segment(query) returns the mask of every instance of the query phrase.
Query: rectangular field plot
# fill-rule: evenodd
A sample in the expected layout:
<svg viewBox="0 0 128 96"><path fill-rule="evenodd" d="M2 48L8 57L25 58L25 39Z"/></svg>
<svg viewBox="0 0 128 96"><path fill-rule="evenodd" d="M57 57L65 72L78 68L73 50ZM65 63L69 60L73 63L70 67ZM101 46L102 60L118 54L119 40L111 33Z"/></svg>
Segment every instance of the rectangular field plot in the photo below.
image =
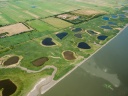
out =
<svg viewBox="0 0 128 96"><path fill-rule="evenodd" d="M23 23L18 23L16 24L10 25L8 26L0 27L0 35L2 33L6 33L7 31L9 37L10 36L11 36L15 34L20 34L18 33L34 30L31 28L29 28L22 24Z"/></svg>
<svg viewBox="0 0 128 96"><path fill-rule="evenodd" d="M42 21L38 20L34 20L32 21L25 22L34 29L40 32L49 31L56 31L58 29Z"/></svg>
<svg viewBox="0 0 128 96"><path fill-rule="evenodd" d="M90 16L93 15L103 14L103 12L98 11L90 9L86 10L88 9L79 9L81 10L77 10L70 13L80 15Z"/></svg>
<svg viewBox="0 0 128 96"><path fill-rule="evenodd" d="M3 13L0 13L0 21L0 25L9 24L9 22L2 16L1 15Z"/></svg>
<svg viewBox="0 0 128 96"><path fill-rule="evenodd" d="M59 29L69 27L73 25L73 24L67 22L57 18L52 17L48 17L50 18L42 19L42 20L51 25L57 28L61 28Z"/></svg>
<svg viewBox="0 0 128 96"><path fill-rule="evenodd" d="M38 16L37 15L30 12L26 10L26 11L23 12L26 13L32 16L33 16L33 17L38 19L40 17Z"/></svg>

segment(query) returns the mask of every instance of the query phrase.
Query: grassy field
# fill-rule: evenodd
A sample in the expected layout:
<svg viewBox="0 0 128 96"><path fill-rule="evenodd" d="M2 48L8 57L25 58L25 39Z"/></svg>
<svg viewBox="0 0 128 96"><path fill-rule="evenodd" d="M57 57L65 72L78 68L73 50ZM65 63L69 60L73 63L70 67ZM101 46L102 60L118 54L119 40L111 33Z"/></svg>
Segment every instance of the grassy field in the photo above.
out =
<svg viewBox="0 0 128 96"><path fill-rule="evenodd" d="M35 0L37 1L31 0L26 0L28 1L24 0L21 1L17 0L9 0L5 2L4 1L0 1L1 5L0 3L0 25L12 24L13 23L19 22L23 22L27 20L35 19L36 17L34 15L38 16L39 18L43 18L54 15L69 11L70 11L82 8L88 8L104 10L109 11L110 9L110 4L108 7L108 2L105 2L104 6L102 5L103 6L99 6L101 7L94 5L99 2L89 4L86 2L81 0L81 2L72 0L69 1L69 0L65 2L65 0L60 0L62 1L58 0L50 1L50 2L46 0ZM28 14L28 12L30 13L32 14ZM110 3L112 2L111 0ZM25 12L28 11L27 13Z"/></svg>
<svg viewBox="0 0 128 96"><path fill-rule="evenodd" d="M40 20L32 20L34 21L30 21L26 22L27 24L36 30L40 32L52 31L56 31L58 29Z"/></svg>
<svg viewBox="0 0 128 96"><path fill-rule="evenodd" d="M11 2L5 2L10 6L5 6L1 8L0 9L0 21L0 25L12 24L14 23L21 22L27 26L31 26L34 30L25 33L19 34L13 36L2 38L0 38L0 58L6 55L15 54L23 57L22 61L20 62L20 66L24 67L31 70L39 70L43 68L44 66L49 65L54 65L58 69L56 74L53 80L57 80L67 73L70 70L77 64L89 56L109 40L115 36L119 31L117 28L123 28L128 21L128 18L124 18L122 19L118 15L118 19L113 19L110 14L116 14L114 15L123 14L127 14L121 11L128 9L125 7L120 8L116 11L114 7L105 6L110 4L113 1L110 1L103 6L98 6L91 2L88 5L86 1L80 0L82 2L74 1L72 4L72 0L68 0L66 3L65 0L58 1L60 0L49 1L47 0L39 0L33 1L29 0L25 1L25 0L20 1L12 0L8 0ZM41 72L37 73L31 73L31 74L18 68L1 68L1 64L0 66L0 80L2 80L8 78L12 80L17 86L18 87L17 91L11 96L26 96L27 92L31 90L34 85L40 78L45 77L49 75L53 72L53 69L47 69ZM103 15L109 17L110 21L103 20L103 16L89 20L89 21L74 25L67 22L54 17L54 15L78 9L80 8L91 8L97 10L101 10L106 12L109 14ZM77 58L74 60L65 60L62 55L62 51L70 50L74 52ZM40 67L33 66L32 62L41 57L47 57L50 59L42 66L38 66ZM43 40L48 37L52 38L55 43L58 45L54 46L43 46L42 44L42 40ZM77 47L77 46L79 42L85 42L89 44L91 48L92 49L81 49ZM105 25L109 25L108 21L114 22L118 25L114 26L110 25L113 29L111 30L105 30L102 28L100 28L100 26ZM55 34L61 32L66 32L69 34L61 40ZM86 32L86 30L93 30L100 33L99 35L91 35ZM109 37L106 40L102 41L96 38L100 35L105 35ZM82 31L76 33L71 30L74 28L82 28ZM82 38L78 38L73 35L77 33L78 33L82 34ZM34 15L33 15L32 14L39 16L37 19ZM26 13L26 10L31 13Z"/></svg>
<svg viewBox="0 0 128 96"><path fill-rule="evenodd" d="M50 18L42 19L42 20L51 25L55 27L60 29L72 26L72 24L57 18L52 17L48 17Z"/></svg>
<svg viewBox="0 0 128 96"><path fill-rule="evenodd" d="M45 77L49 75L51 75L51 74L53 71L53 69L48 69L43 71L39 73L26 73L26 72L21 70L18 68L13 68L9 69L0 69L0 73L1 71L2 76L1 80L7 79L9 78L17 87L17 91L12 95L15 96L26 96L28 91L30 91L35 84L43 77ZM31 78L34 76L36 78ZM18 78L17 76L18 73ZM28 78L25 78L26 77Z"/></svg>

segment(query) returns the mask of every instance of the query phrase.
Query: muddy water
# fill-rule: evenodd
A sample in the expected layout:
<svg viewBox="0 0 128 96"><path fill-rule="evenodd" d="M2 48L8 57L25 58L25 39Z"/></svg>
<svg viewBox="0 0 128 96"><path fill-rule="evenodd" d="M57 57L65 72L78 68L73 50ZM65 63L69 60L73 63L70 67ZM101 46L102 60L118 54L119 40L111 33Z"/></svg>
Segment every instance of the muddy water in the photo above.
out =
<svg viewBox="0 0 128 96"><path fill-rule="evenodd" d="M6 66L12 65L18 63L19 59L19 57L17 56L12 56L14 57L10 57L7 61L5 61L3 65Z"/></svg>
<svg viewBox="0 0 128 96"><path fill-rule="evenodd" d="M85 62L69 75L66 77L52 88L44 94L40 96L128 96L128 43L127 45L128 37L128 27L124 29L121 34L120 34L115 38L99 51L89 59Z"/></svg>

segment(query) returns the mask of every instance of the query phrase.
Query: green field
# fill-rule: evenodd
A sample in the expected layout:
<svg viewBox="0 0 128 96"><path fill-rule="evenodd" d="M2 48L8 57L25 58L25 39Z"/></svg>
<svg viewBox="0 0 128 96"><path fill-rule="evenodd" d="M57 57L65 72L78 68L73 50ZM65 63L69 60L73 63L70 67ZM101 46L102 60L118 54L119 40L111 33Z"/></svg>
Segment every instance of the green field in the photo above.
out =
<svg viewBox="0 0 128 96"><path fill-rule="evenodd" d="M35 71L41 70L44 66L51 65L55 66L57 68L57 72L55 75L54 80L57 80L63 76L74 67L83 60L88 57L119 32L119 28L122 28L127 24L128 20L128 14L123 12L123 10L127 10L127 5L124 5L124 6L120 8L125 0L118 4L118 10L116 5L117 3L111 0L107 1L108 0L100 1L102 0L97 0L97 1L96 5L93 1L88 3L84 1L87 1L85 0L80 0L81 2L70 0L68 0L66 3L65 0L56 0L52 1L46 0L9 0L6 2L0 1L0 23L1 27L9 24L10 25L14 23L22 22L24 25L33 28L33 30L32 31L23 33L8 37L2 38L0 38L0 61L3 56L8 55L12 55L22 56L23 58L20 63L19 66ZM15 67L16 68L7 68L0 64L0 80L9 79L15 83L17 87L17 88L16 92L12 95L10 96L25 96L41 78L51 75L53 71L53 69L46 69L40 72L32 73L28 73L19 68ZM76 24L75 25L60 19L56 18L55 19L55 15L79 9L86 9L86 8L98 10L106 12L107 14L91 19L82 23ZM65 60L63 57L62 52L67 50L70 50L74 52L77 58L74 60ZM37 67L31 63L35 60L42 57L48 57L49 59L44 65ZM52 40L57 44L54 46L44 46L42 43L43 40L48 37L52 38ZM90 49L81 49L77 47L77 46L79 42L86 42L92 48ZM57 37L56 34L62 32L66 32L69 34L62 39L62 40ZM93 30L100 33L101 34L93 35L87 33L87 30ZM96 38L100 35L104 35L109 37L105 40L100 40ZM103 25L108 25L113 29L111 30L106 30L100 27ZM75 28L82 28L82 31L78 32L74 32L71 30ZM80 33L82 36L82 38L78 38L74 36L76 33ZM103 20L103 16L105 16L109 17L109 21ZM116 25L109 25L108 22L110 21L116 23ZM110 16L114 14L118 16L119 17L115 19ZM121 14L125 14L126 18L122 18L118 15ZM102 4L98 2L104 2L104 5L100 6ZM28 13L26 13L26 9ZM38 16L38 18L35 17ZM0 92L1 94L1 89Z"/></svg>
<svg viewBox="0 0 128 96"><path fill-rule="evenodd" d="M72 26L72 24L57 18L49 17L51 18L42 19L42 20L51 25L57 28L61 28L59 29L66 28Z"/></svg>
<svg viewBox="0 0 128 96"><path fill-rule="evenodd" d="M105 2L107 1L101 1L104 2L104 6L99 6L101 7L94 5L97 3L97 4L101 2L99 2L101 0L96 0L99 1L95 3L93 1L88 4L88 3L83 0L84 1L79 2L72 0L65 2L65 0L60 0L62 1L58 0L50 1L50 2L46 0L35 0L37 1L31 0L8 0L6 1L0 1L0 25L12 24L13 23L19 22L23 22L27 20L35 19L36 18L32 15L25 12L26 11L27 11L38 16L40 17L38 18L43 18L54 15L59 14L61 13L70 11L82 8L89 8L91 7L93 9L97 9L101 10L100 9L108 11L111 11L109 10L110 8L108 7L112 6L111 4L112 2L114 6L117 3L112 1L112 0L108 2L109 1Z"/></svg>
<svg viewBox="0 0 128 96"><path fill-rule="evenodd" d="M56 31L58 29L40 20L32 20L34 21L29 21L25 23L27 24L36 30L40 32L52 31Z"/></svg>

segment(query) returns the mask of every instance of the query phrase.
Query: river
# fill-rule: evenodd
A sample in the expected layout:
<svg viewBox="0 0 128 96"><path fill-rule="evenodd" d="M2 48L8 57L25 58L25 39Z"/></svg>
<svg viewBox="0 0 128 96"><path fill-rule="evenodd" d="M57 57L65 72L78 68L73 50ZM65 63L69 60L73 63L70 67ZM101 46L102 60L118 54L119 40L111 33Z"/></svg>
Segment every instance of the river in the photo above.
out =
<svg viewBox="0 0 128 96"><path fill-rule="evenodd" d="M112 40L105 46L99 50L99 51L86 61L77 68L70 74L63 79L53 87L44 94L41 96L128 96L128 42L128 25L123 31Z"/></svg>

